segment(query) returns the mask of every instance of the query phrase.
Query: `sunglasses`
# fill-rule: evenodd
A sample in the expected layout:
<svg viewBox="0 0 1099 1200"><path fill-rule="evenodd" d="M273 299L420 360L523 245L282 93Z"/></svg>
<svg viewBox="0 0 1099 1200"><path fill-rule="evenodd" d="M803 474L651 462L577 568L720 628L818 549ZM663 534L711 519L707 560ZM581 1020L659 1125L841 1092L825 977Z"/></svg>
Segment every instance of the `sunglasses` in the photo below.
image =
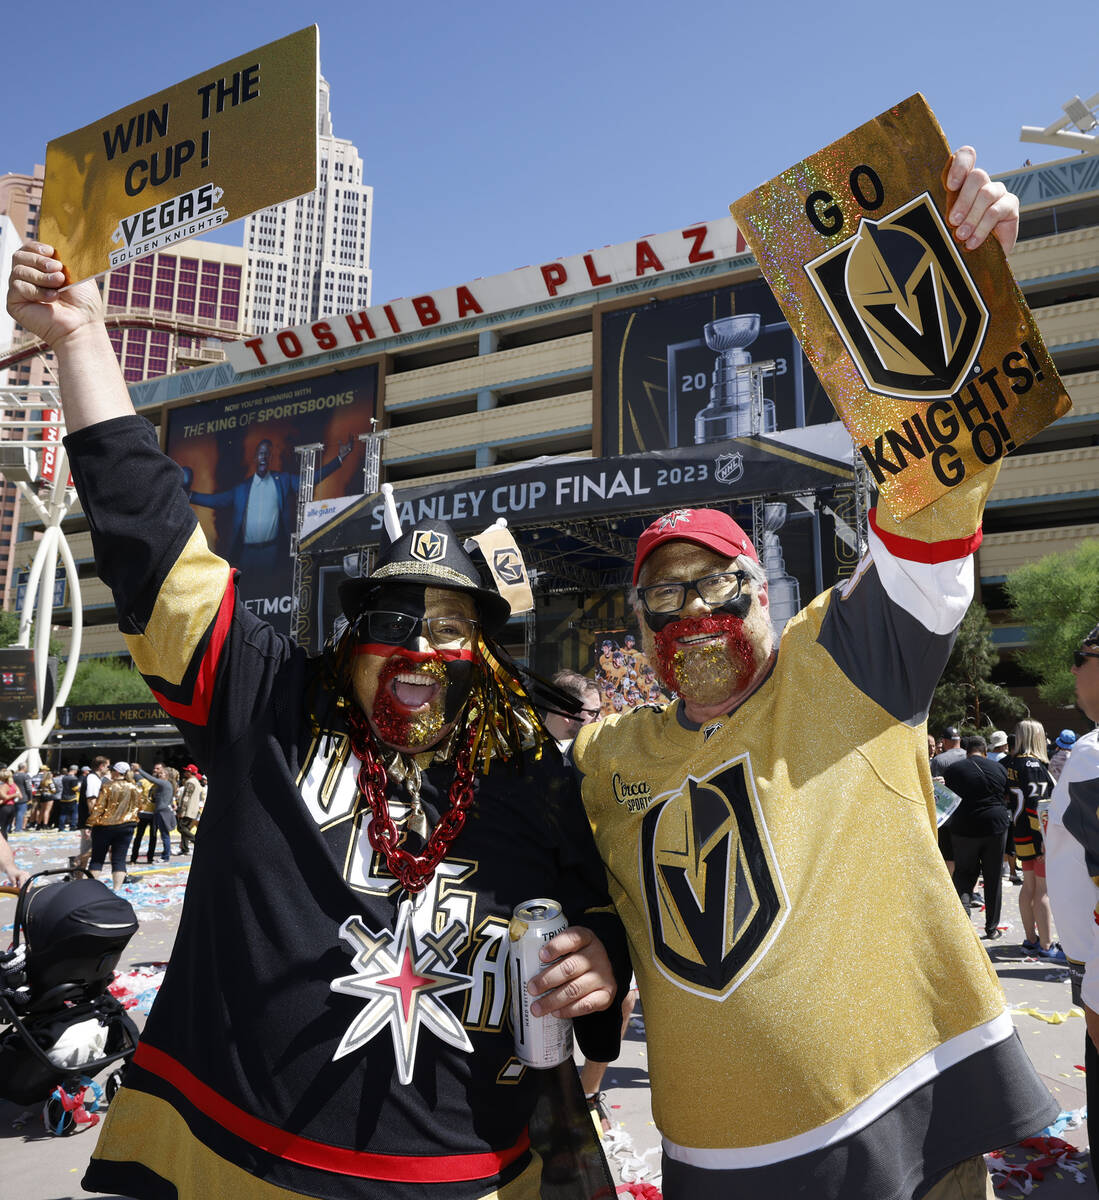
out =
<svg viewBox="0 0 1099 1200"><path fill-rule="evenodd" d="M468 647L472 642L478 627L478 622L467 618L454 616L418 617L405 613L385 611L371 611L364 615L368 641L390 645L403 645L415 635L423 634L432 646L440 650Z"/></svg>
<svg viewBox="0 0 1099 1200"><path fill-rule="evenodd" d="M1074 666L1078 669L1083 666L1085 659L1090 658L1099 658L1099 653L1093 653L1082 650L1077 650L1073 652L1073 660Z"/></svg>

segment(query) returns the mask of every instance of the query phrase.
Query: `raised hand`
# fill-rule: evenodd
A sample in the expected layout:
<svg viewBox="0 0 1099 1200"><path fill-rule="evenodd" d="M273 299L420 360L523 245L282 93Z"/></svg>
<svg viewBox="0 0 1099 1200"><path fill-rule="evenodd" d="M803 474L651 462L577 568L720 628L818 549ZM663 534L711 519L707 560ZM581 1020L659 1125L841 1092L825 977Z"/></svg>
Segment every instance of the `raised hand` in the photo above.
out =
<svg viewBox="0 0 1099 1200"><path fill-rule="evenodd" d="M28 331L54 347L76 329L102 320L102 307L98 288L92 279L66 288L64 270L52 247L44 243L28 242L14 254L7 298L7 308L12 317Z"/></svg>
<svg viewBox="0 0 1099 1200"><path fill-rule="evenodd" d="M987 172L976 166L976 151L969 145L960 148L954 153L945 175L945 185L949 193L956 193L948 209L947 218L954 230L954 237L969 250L976 249L993 232L1007 253L1014 247L1019 231L1019 199L1007 190L1001 182L991 180Z"/></svg>

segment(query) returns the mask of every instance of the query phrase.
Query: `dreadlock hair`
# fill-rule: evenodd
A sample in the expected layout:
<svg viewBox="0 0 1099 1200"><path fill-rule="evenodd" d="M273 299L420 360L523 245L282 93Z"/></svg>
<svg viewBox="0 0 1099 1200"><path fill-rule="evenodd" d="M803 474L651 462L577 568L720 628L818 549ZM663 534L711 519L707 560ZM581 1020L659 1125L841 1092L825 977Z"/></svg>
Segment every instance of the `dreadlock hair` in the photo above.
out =
<svg viewBox="0 0 1099 1200"><path fill-rule="evenodd" d="M469 696L456 730L460 738L470 725L476 727L474 758L486 772L493 757L504 761L517 757L524 748L533 748L537 757L549 736L540 718L539 704L547 695L560 704L570 704L569 697L558 688L517 664L500 644L480 628L475 645L475 669ZM366 606L353 621L338 618L318 660L309 687L309 710L317 732L329 737L346 735L345 709L357 703L353 687L354 650L364 639L362 630L367 610ZM532 697L531 690L538 694L538 702Z"/></svg>

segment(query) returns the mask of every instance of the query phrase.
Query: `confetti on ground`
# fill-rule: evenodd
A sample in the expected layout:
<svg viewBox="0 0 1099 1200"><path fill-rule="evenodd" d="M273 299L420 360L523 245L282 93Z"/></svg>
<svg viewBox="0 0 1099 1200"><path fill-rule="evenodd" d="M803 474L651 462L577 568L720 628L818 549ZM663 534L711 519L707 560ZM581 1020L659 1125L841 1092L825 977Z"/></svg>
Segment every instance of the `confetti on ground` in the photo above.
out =
<svg viewBox="0 0 1099 1200"><path fill-rule="evenodd" d="M1066 1012L1043 1012L1037 1008L1027 1007L1025 1008L1014 1008L1010 1010L1012 1015L1027 1015L1047 1023L1055 1025L1063 1023L1071 1017L1083 1017L1083 1011L1075 1006Z"/></svg>
<svg viewBox="0 0 1099 1200"><path fill-rule="evenodd" d="M1086 1120L1087 1110L1086 1105L1072 1111L1062 1111L1054 1122L1044 1130L1040 1136L1051 1137L1058 1137L1067 1130L1079 1127Z"/></svg>
<svg viewBox="0 0 1099 1200"><path fill-rule="evenodd" d="M660 1145L651 1147L640 1154L636 1152L632 1138L623 1126L619 1125L602 1134L602 1143L608 1158L625 1184L647 1184L657 1189L661 1181L659 1165ZM652 1155L657 1157L656 1166L650 1165L647 1161ZM634 1192L634 1196L646 1194Z"/></svg>
<svg viewBox="0 0 1099 1200"><path fill-rule="evenodd" d="M108 990L127 1009L136 1009L143 1014L148 1015L162 982L167 964L161 962L144 965L116 975Z"/></svg>
<svg viewBox="0 0 1099 1200"><path fill-rule="evenodd" d="M1071 1176L1078 1183L1084 1183L1088 1162L1087 1157L1074 1146L1057 1137L1044 1135L1025 1139L1007 1153L1020 1152L1026 1155L1026 1162L1012 1162L1000 1150L986 1155L985 1160L996 1191L1006 1197L1028 1196L1037 1184L1044 1180L1047 1172L1053 1170L1059 1179L1062 1172ZM1069 1118L1076 1114L1061 1114Z"/></svg>

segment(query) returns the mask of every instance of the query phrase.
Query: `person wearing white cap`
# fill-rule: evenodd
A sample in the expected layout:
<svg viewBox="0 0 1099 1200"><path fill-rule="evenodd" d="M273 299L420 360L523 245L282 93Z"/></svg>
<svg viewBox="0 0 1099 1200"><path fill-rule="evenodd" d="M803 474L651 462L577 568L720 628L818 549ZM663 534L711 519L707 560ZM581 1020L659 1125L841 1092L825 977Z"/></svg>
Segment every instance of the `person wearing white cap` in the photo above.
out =
<svg viewBox="0 0 1099 1200"><path fill-rule="evenodd" d="M999 762L1007 756L1008 748L1008 736L1003 730L994 730L989 737L987 757L990 762Z"/></svg>
<svg viewBox="0 0 1099 1200"><path fill-rule="evenodd" d="M91 858L88 869L94 877L102 870L108 853L110 854L113 885L116 891L123 885L126 875L127 853L136 826L141 790L134 782L129 763L119 761L110 766L110 780L101 786L97 795L89 804L88 826L91 830Z"/></svg>

